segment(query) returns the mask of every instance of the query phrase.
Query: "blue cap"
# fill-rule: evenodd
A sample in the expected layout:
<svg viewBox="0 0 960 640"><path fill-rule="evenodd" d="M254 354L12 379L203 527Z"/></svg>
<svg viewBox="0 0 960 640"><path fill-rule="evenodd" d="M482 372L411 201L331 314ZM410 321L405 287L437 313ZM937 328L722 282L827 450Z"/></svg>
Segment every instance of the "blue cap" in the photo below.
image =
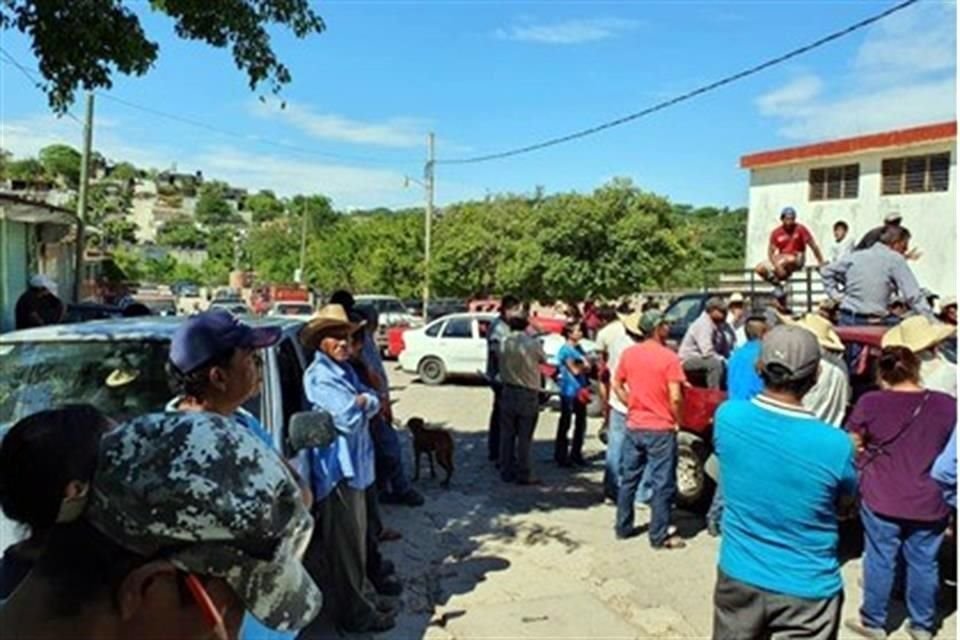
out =
<svg viewBox="0 0 960 640"><path fill-rule="evenodd" d="M242 322L235 316L225 309L216 309L190 317L178 328L173 337L170 350L169 360L179 371L185 374L191 373L215 358L233 349L240 348L262 349L277 343L281 336L281 329L277 327L264 327L254 328Z"/></svg>
<svg viewBox="0 0 960 640"><path fill-rule="evenodd" d="M787 206L782 209L780 216L782 220L782 218L790 216L795 218L797 215L796 210L791 206Z"/></svg>

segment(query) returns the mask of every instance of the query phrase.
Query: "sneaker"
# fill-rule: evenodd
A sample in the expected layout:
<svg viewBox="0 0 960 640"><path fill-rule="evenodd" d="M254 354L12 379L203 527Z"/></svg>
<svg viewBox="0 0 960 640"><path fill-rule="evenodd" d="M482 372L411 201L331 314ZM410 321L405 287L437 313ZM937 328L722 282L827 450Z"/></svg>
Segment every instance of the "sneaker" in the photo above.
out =
<svg viewBox="0 0 960 640"><path fill-rule="evenodd" d="M884 629L869 627L863 624L859 618L850 618L844 621L844 626L848 629L861 637L871 640L885 640L888 636Z"/></svg>
<svg viewBox="0 0 960 640"><path fill-rule="evenodd" d="M914 640L932 640L933 636L933 633L927 630L914 627L911 622L908 622L905 629L908 635Z"/></svg>

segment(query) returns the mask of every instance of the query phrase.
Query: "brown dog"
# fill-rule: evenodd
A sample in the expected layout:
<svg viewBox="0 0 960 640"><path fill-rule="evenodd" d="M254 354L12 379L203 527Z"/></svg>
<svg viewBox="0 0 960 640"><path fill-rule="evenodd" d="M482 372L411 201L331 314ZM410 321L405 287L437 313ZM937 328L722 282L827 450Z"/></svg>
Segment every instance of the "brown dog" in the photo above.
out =
<svg viewBox="0 0 960 640"><path fill-rule="evenodd" d="M453 439L449 431L438 428L428 428L422 418L414 417L408 420L406 425L413 435L413 443L415 459L415 469L414 480L419 480L421 454L426 453L429 461L431 478L435 478L434 457L439 465L446 471L446 476L441 485L448 488L454 468L453 461L454 446Z"/></svg>

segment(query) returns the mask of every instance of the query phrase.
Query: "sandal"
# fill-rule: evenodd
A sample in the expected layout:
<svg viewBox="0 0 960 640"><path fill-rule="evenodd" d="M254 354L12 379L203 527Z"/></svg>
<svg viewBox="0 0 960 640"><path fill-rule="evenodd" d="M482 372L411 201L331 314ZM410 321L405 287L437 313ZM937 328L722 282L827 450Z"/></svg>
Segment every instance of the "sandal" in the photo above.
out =
<svg viewBox="0 0 960 640"><path fill-rule="evenodd" d="M682 549L686 547L685 541L681 538L675 535L671 535L665 541L655 548L660 549L667 550Z"/></svg>
<svg viewBox="0 0 960 640"><path fill-rule="evenodd" d="M402 534L398 531L388 528L384 528L378 536L378 540L381 542L387 542L396 541L402 539Z"/></svg>

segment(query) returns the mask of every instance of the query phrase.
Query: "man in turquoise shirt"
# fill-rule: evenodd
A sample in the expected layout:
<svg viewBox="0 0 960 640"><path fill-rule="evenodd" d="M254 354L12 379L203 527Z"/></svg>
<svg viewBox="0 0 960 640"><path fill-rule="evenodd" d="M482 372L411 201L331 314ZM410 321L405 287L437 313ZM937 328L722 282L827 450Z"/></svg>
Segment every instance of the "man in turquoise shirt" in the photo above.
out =
<svg viewBox="0 0 960 640"><path fill-rule="evenodd" d="M797 637L835 638L839 629L843 590L838 553L838 507L854 497L857 485L853 443L845 433L821 421L802 407L801 398L815 385L820 363L820 348L815 335L799 326L780 326L771 330L763 340L760 362L764 391L752 400L734 400L723 403L716 414L715 441L724 489L725 508L722 518L722 538L715 595L714 640L766 637L774 630Z"/></svg>

